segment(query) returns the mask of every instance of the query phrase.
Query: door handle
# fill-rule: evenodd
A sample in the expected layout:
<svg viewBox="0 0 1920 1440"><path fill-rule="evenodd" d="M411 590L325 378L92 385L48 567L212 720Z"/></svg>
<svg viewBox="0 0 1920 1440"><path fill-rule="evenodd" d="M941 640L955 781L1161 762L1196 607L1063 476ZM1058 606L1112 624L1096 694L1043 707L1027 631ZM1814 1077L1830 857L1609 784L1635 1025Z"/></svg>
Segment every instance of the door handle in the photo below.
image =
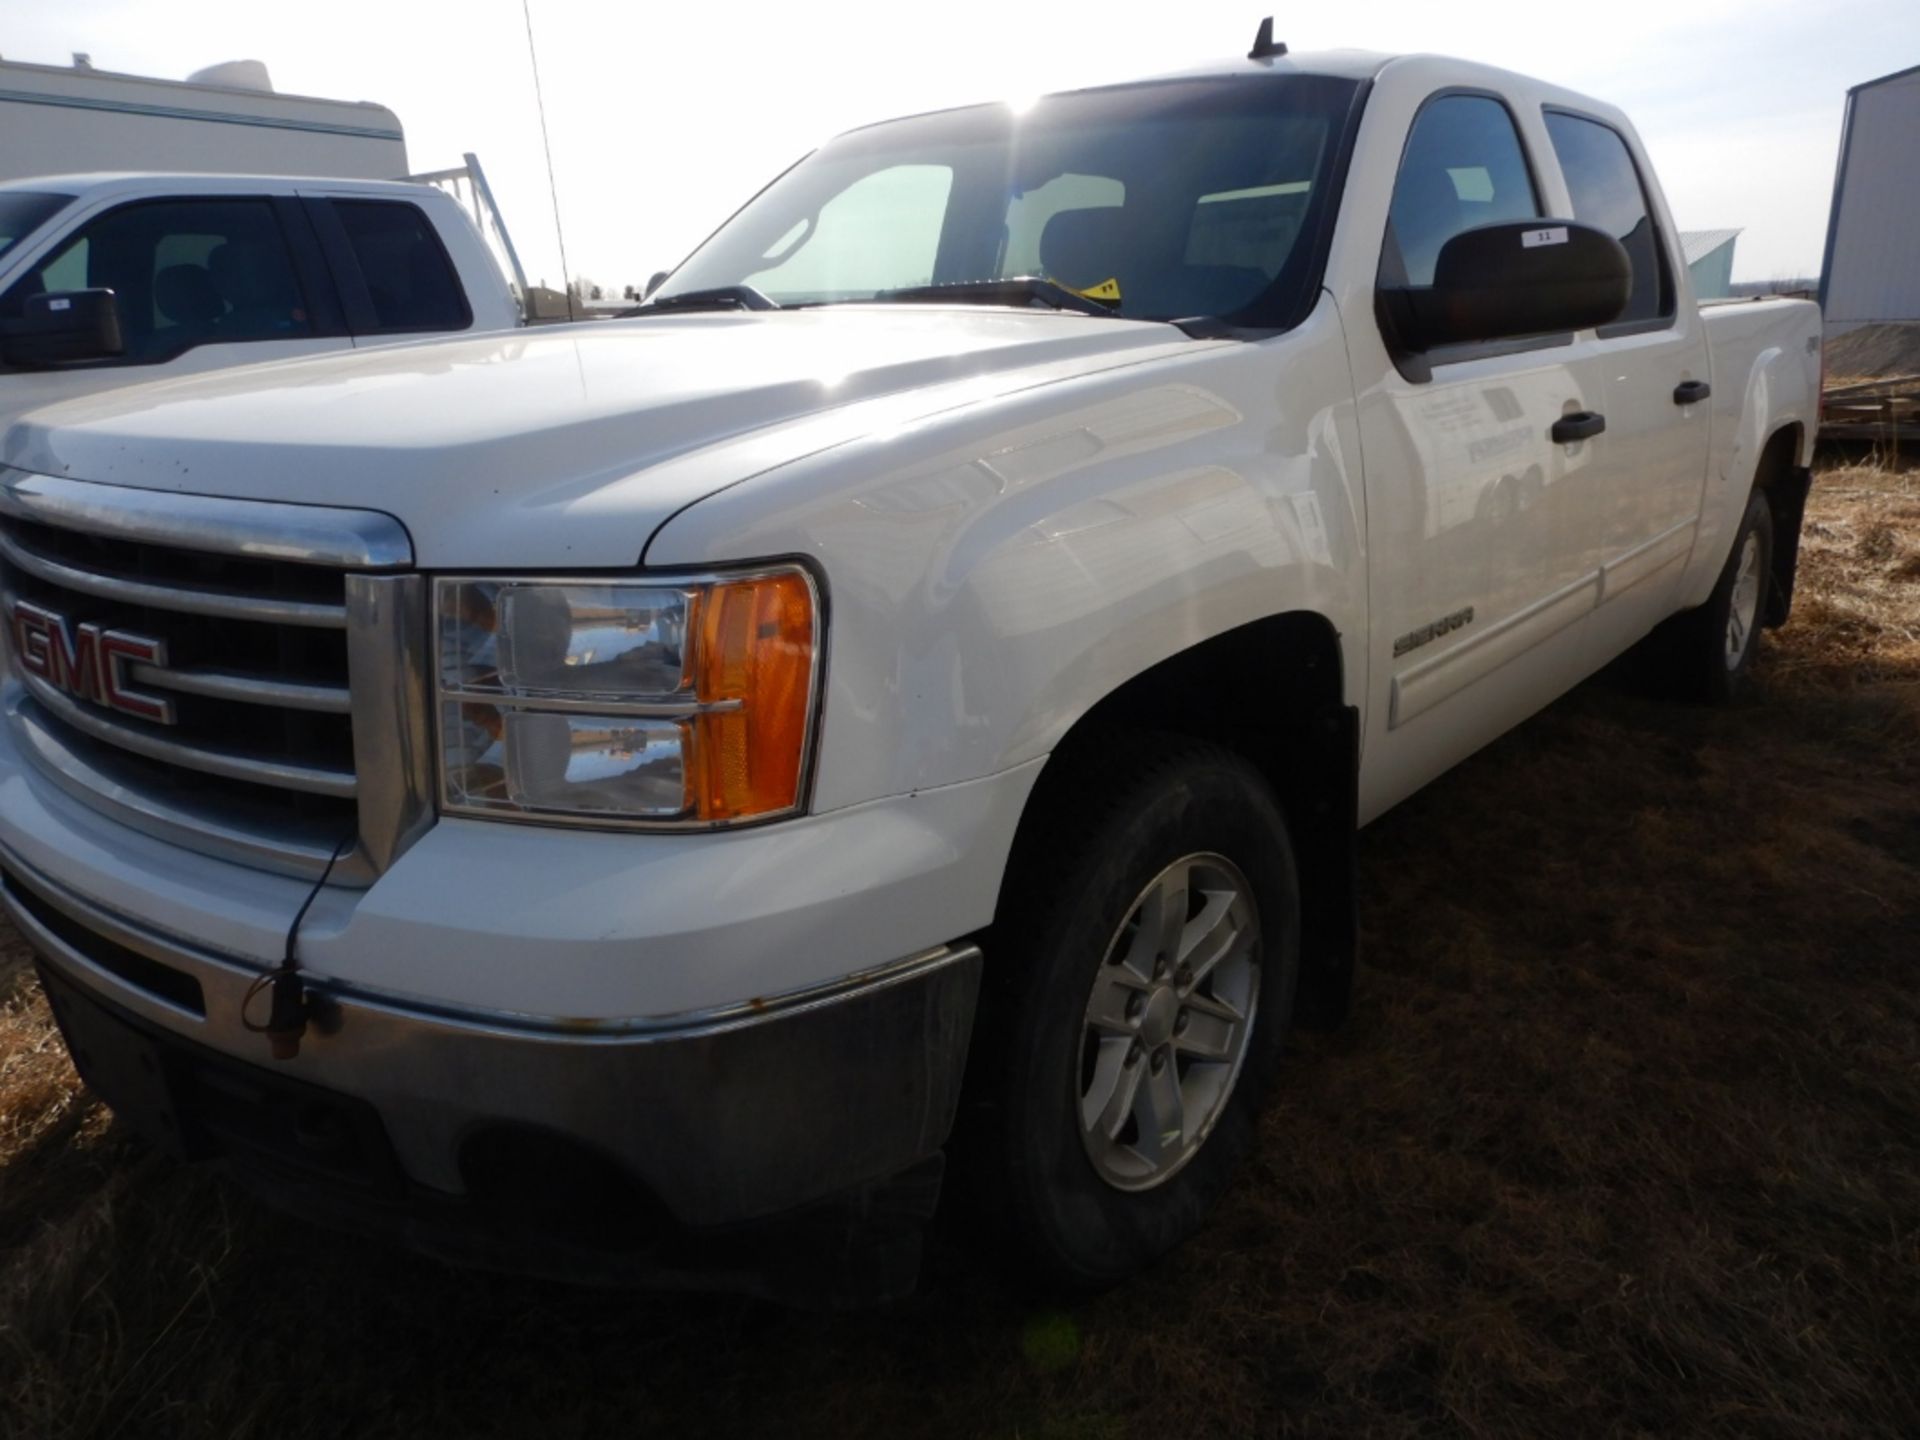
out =
<svg viewBox="0 0 1920 1440"><path fill-rule="evenodd" d="M1679 406L1690 405L1707 399L1711 394L1711 386L1707 381L1689 380L1680 383L1673 392L1673 402Z"/></svg>
<svg viewBox="0 0 1920 1440"><path fill-rule="evenodd" d="M1551 427L1550 436L1555 443L1568 443L1597 436L1606 429L1605 415L1589 411L1577 411L1565 415Z"/></svg>

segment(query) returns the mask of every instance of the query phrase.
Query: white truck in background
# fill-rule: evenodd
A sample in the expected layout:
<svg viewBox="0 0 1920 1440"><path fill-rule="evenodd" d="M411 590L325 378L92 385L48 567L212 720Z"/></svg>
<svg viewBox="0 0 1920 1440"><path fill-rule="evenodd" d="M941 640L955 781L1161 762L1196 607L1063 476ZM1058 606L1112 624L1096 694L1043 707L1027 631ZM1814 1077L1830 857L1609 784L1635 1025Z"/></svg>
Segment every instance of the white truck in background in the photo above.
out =
<svg viewBox="0 0 1920 1440"><path fill-rule="evenodd" d="M590 1277L712 1283L813 1299L896 1294L910 1285L949 1149L1030 1264L1081 1287L1130 1275L1194 1231L1250 1149L1290 1026L1337 1023L1354 973L1355 830L1641 641L1679 693L1728 699L1748 675L1762 627L1786 621L1817 417L1819 314L1799 301L1697 307L1661 191L1627 117L1608 104L1491 67L1429 56L1287 55L1265 29L1248 58L1154 81L921 115L841 135L767 186L623 321L384 347L77 400L27 416L0 439L0 563L12 671L0 696L0 896L25 935L80 1071L128 1123L311 1217L384 1231L446 1256Z"/></svg>
<svg viewBox="0 0 1920 1440"><path fill-rule="evenodd" d="M0 425L57 400L232 366L308 356L425 335L503 331L521 325L521 306L462 203L440 187L414 182L210 174L54 175L0 185Z"/></svg>
<svg viewBox="0 0 1920 1440"><path fill-rule="evenodd" d="M78 55L72 68L0 61L0 425L43 404L128 384L426 334L498 330L520 325L527 288L516 253L476 157L453 169L410 176L401 121L384 106L277 93L259 61L213 65L182 82L96 70Z"/></svg>

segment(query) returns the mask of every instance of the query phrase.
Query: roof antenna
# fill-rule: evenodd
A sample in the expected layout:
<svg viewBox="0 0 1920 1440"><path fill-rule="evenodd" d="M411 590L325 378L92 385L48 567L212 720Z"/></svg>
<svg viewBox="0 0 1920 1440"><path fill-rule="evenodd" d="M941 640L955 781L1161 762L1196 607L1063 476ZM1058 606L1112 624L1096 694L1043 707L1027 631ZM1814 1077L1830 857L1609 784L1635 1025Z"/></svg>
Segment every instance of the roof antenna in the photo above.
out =
<svg viewBox="0 0 1920 1440"><path fill-rule="evenodd" d="M568 268L556 181L553 168L530 10L530 0L522 0L529 54L555 221L569 321L576 321L580 318L576 312L572 278ZM529 295L527 307L530 320L533 307Z"/></svg>
<svg viewBox="0 0 1920 1440"><path fill-rule="evenodd" d="M1283 42L1276 42L1273 37L1273 18L1270 16L1263 19L1259 26L1253 47L1248 53L1248 58L1258 60L1284 56L1288 53L1287 45Z"/></svg>

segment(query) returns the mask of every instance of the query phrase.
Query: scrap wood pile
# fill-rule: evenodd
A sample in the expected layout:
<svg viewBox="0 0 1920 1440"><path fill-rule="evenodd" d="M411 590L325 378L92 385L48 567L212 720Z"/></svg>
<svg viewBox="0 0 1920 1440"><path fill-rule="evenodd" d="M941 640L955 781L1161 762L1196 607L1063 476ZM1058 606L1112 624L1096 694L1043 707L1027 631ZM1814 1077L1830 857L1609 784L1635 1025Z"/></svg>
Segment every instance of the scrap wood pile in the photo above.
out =
<svg viewBox="0 0 1920 1440"><path fill-rule="evenodd" d="M1821 435L1825 439L1884 441L1920 440L1920 373L1903 376L1829 384L1822 394Z"/></svg>
<svg viewBox="0 0 1920 1440"><path fill-rule="evenodd" d="M1822 438L1879 442L1920 441L1920 322L1880 322L1855 328L1827 342L1825 349L1826 386L1822 395Z"/></svg>

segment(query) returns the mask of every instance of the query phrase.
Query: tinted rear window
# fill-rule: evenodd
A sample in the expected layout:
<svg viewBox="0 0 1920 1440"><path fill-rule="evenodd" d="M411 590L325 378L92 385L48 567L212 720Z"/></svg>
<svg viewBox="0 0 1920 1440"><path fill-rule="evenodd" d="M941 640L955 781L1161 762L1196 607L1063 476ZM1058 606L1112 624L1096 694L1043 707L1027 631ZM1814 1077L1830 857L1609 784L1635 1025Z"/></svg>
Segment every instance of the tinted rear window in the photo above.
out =
<svg viewBox="0 0 1920 1440"><path fill-rule="evenodd" d="M385 333L466 329L472 318L453 267L430 223L417 207L402 202L334 201L334 207L361 268L374 310L374 328Z"/></svg>
<svg viewBox="0 0 1920 1440"><path fill-rule="evenodd" d="M1632 292L1618 324L1641 322L1673 315L1672 289L1662 248L1639 173L1622 137L1613 129L1594 121L1565 113L1548 112L1546 124L1572 200L1575 220L1599 228L1618 239L1627 251L1632 266Z"/></svg>

